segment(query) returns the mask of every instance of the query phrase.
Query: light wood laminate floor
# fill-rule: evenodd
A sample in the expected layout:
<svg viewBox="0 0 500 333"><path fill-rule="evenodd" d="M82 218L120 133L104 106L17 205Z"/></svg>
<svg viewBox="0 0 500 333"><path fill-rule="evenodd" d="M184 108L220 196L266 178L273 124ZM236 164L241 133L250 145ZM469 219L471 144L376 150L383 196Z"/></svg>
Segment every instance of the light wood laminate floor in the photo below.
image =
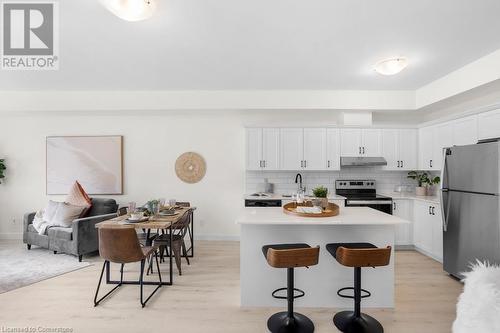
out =
<svg viewBox="0 0 500 333"><path fill-rule="evenodd" d="M63 327L72 328L74 332L150 332L215 333L230 332L247 333L266 332L266 319L281 308L240 309L239 304L239 243L198 241L195 256L190 267L183 262L184 275L180 277L175 274L175 286L162 287L143 310L139 305L139 286L124 286L95 309L92 302L102 263L98 257L83 259L92 262L92 266L0 295L0 324L1 328L14 327ZM396 256L396 309L370 310L366 312L380 320L388 333L451 332L451 325L454 319L456 300L462 289L462 285L445 274L438 263L414 251L397 251ZM316 332L337 332L331 320L336 309L295 309L311 318L316 326ZM137 278L138 265L129 265L126 269L125 278ZM7 246L20 246L17 242Z"/></svg>

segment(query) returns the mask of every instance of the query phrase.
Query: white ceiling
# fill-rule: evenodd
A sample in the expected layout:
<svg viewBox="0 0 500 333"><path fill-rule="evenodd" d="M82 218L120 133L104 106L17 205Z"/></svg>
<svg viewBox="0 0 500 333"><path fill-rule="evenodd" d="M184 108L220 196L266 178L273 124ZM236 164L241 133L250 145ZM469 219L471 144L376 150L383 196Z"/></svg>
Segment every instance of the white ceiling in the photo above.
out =
<svg viewBox="0 0 500 333"><path fill-rule="evenodd" d="M206 90L229 89L298 89L413 90L500 48L500 0L494 0L264 0L158 0L158 11L152 19L134 23L121 20L104 9L97 0L60 1L60 71L0 71L0 90L48 89L53 90ZM380 76L372 71L371 65L386 56L405 55L410 59L410 66L399 75L391 77Z"/></svg>

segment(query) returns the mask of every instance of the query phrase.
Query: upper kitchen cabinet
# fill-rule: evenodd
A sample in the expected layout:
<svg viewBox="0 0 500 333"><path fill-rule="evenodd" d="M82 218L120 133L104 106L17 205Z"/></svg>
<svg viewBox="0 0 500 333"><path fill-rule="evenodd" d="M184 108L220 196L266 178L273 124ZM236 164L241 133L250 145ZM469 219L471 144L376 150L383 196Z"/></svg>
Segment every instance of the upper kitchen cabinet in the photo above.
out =
<svg viewBox="0 0 500 333"><path fill-rule="evenodd" d="M280 165L282 170L299 170L303 168L304 164L303 151L304 151L303 146L303 128L281 128L280 131L280 153L281 157L280 159L281 163Z"/></svg>
<svg viewBox="0 0 500 333"><path fill-rule="evenodd" d="M281 128L281 169L286 170L323 170L327 169L327 130L324 128Z"/></svg>
<svg viewBox="0 0 500 333"><path fill-rule="evenodd" d="M322 170L326 169L327 165L327 130L324 128L304 128L304 132L303 136L304 142L304 151L303 155L304 165L303 169L318 170Z"/></svg>
<svg viewBox="0 0 500 333"><path fill-rule="evenodd" d="M453 145L463 145L476 144L478 140L478 128L477 117L476 115L468 117L462 118L452 122L453 139L452 140Z"/></svg>
<svg viewBox="0 0 500 333"><path fill-rule="evenodd" d="M328 128L326 133L327 137L327 170L340 170L340 130L335 128Z"/></svg>
<svg viewBox="0 0 500 333"><path fill-rule="evenodd" d="M440 170L441 168L443 156L443 148L453 146L453 125L449 123L432 126L419 129L419 169L424 170Z"/></svg>
<svg viewBox="0 0 500 333"><path fill-rule="evenodd" d="M381 143L382 150L381 154L387 161L386 170L409 170L417 168L417 153L418 149L417 144L417 130L413 129L383 129L381 136Z"/></svg>
<svg viewBox="0 0 500 333"><path fill-rule="evenodd" d="M246 131L246 166L247 170L279 170L279 153L280 131L278 128L248 128Z"/></svg>
<svg viewBox="0 0 500 333"><path fill-rule="evenodd" d="M496 138L500 137L500 109L495 110L479 114L477 118L478 139L480 140Z"/></svg>
<svg viewBox="0 0 500 333"><path fill-rule="evenodd" d="M340 156L358 157L356 156L374 157L381 156L381 130L377 129L340 129L341 152Z"/></svg>

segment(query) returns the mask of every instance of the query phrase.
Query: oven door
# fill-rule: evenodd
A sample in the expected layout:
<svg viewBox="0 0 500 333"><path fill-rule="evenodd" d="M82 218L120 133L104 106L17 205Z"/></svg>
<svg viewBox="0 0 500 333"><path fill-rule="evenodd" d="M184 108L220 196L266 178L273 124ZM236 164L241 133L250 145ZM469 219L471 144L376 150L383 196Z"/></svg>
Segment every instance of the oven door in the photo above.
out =
<svg viewBox="0 0 500 333"><path fill-rule="evenodd" d="M346 207L369 207L383 212L392 215L392 200L354 200L346 199Z"/></svg>

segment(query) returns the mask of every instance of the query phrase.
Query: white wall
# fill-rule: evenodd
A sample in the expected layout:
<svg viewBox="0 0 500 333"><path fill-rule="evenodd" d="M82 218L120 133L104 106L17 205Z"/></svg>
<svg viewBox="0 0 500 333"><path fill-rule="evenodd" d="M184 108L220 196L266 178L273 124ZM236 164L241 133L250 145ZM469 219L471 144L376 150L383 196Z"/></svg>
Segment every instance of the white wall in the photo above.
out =
<svg viewBox="0 0 500 333"><path fill-rule="evenodd" d="M50 112L25 114L21 116L0 113L0 158L5 158L8 168L5 181L0 187L0 238L18 238L22 230L22 217L24 213L43 208L50 196L45 195L45 137L53 135L124 135L124 195L113 197L120 203L131 201L143 202L149 199L161 197L191 201L198 209L195 214L196 235L207 238L236 238L239 234L239 229L233 222L243 204L243 196L245 192L245 135L244 126L249 125L262 125L277 124L298 126L305 124L323 126L336 124L336 113L329 111L315 111L313 117L308 117L306 111L226 111L222 112L208 111L188 111L155 113L125 112L102 115L96 111L91 112L65 113ZM206 177L200 183L191 185L183 183L175 176L174 165L177 156L186 151L194 151L203 155L207 163Z"/></svg>

